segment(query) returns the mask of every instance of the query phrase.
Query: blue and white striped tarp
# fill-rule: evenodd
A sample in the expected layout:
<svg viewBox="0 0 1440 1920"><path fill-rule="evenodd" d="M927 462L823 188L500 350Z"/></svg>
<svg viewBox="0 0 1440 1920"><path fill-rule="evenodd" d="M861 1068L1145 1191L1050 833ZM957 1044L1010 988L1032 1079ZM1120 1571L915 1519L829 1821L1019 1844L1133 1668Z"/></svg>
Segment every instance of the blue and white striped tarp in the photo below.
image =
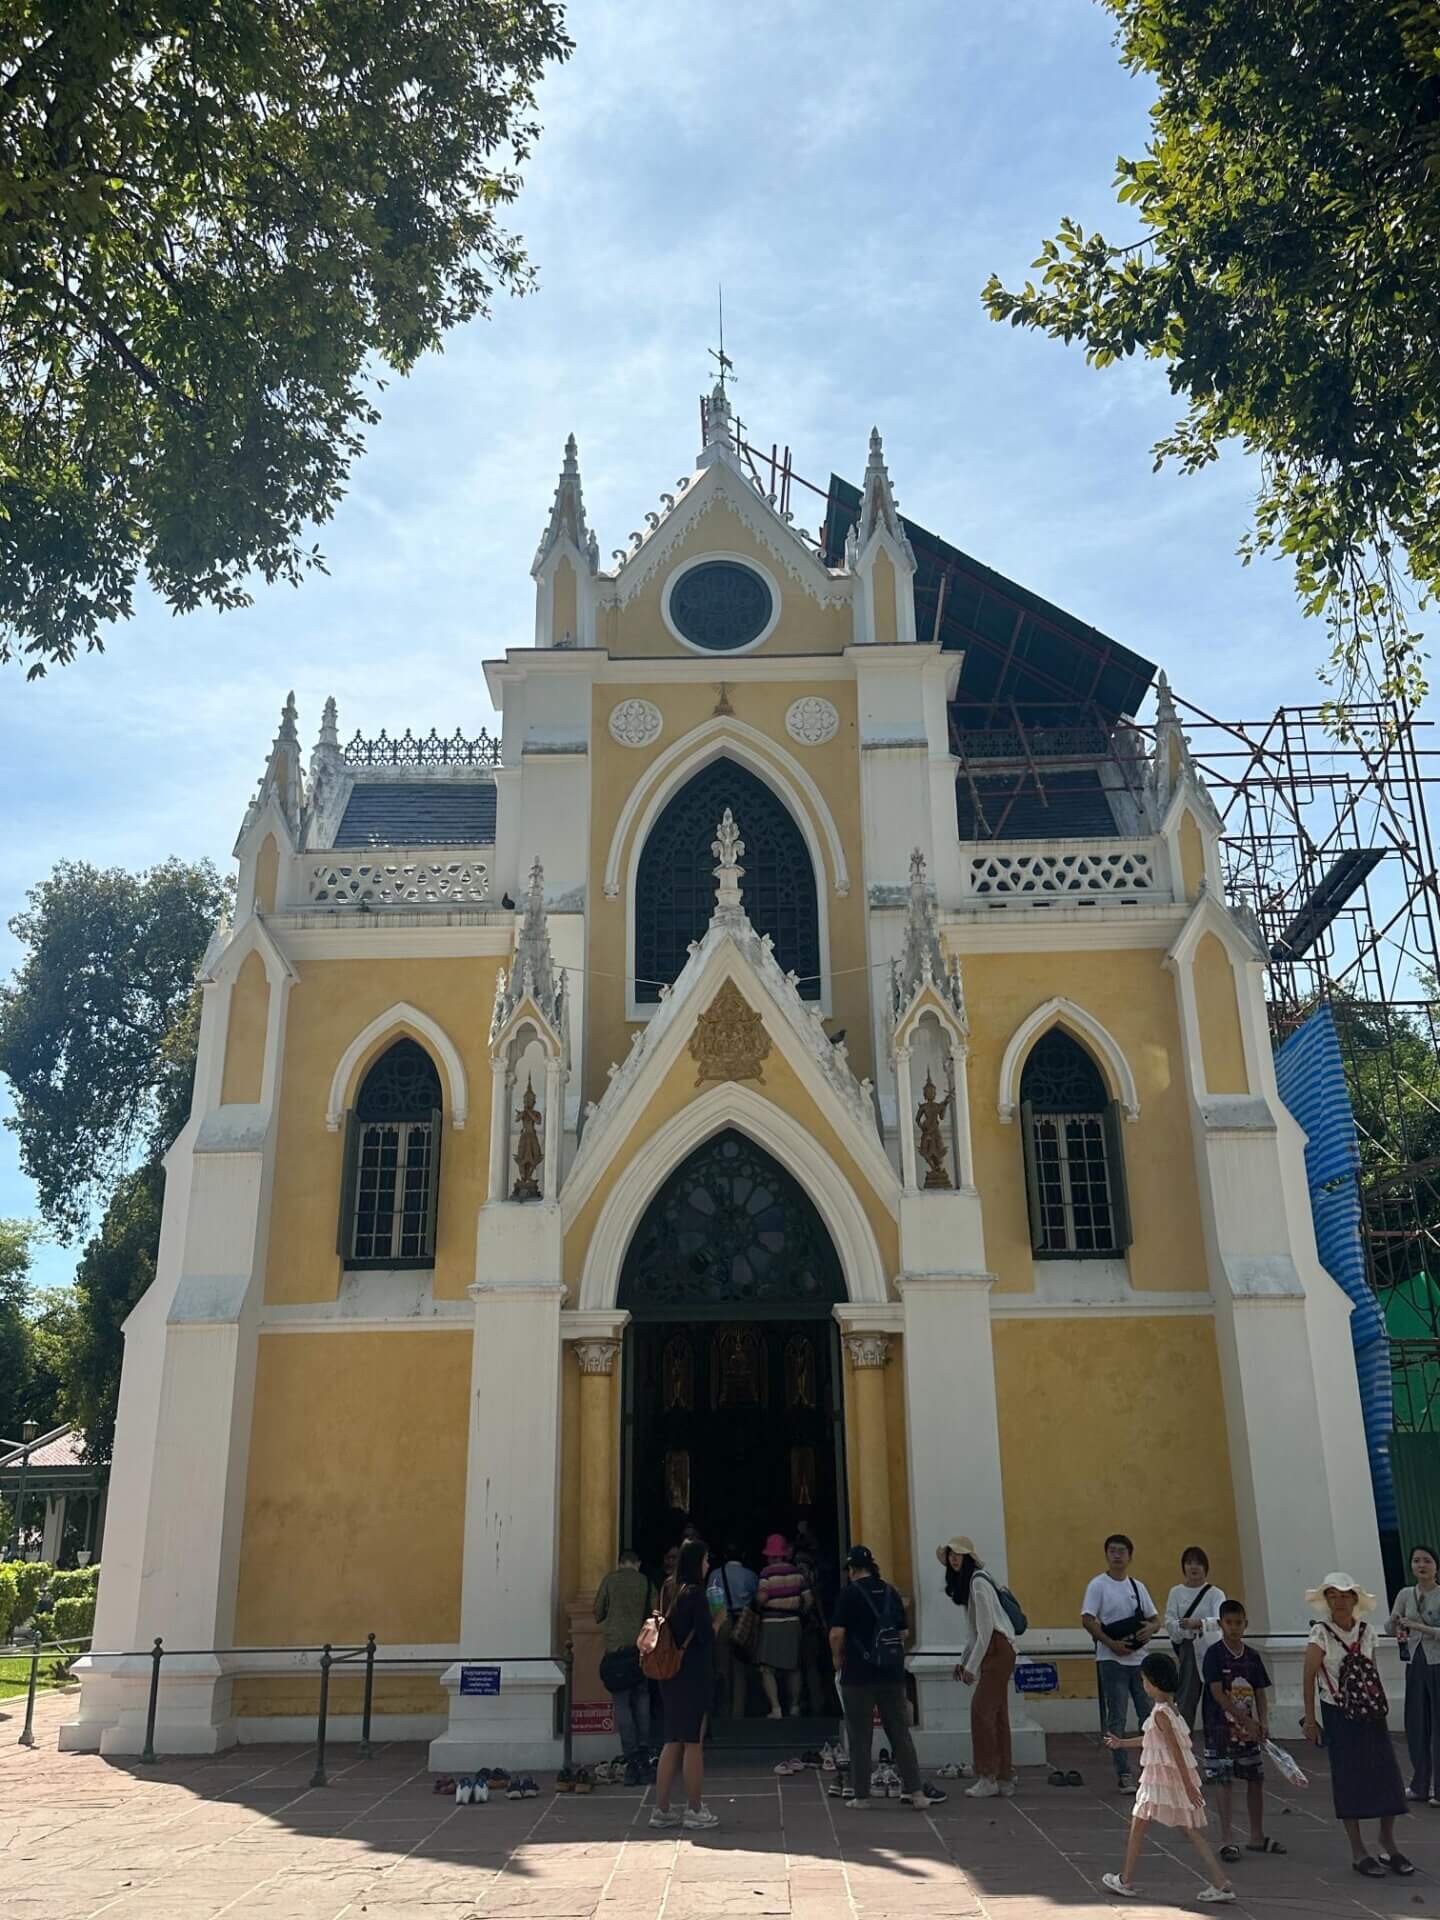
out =
<svg viewBox="0 0 1440 1920"><path fill-rule="evenodd" d="M1392 1393L1389 1345L1383 1313L1366 1279L1360 1229L1359 1158L1354 1121L1332 1012L1322 1006L1275 1053L1275 1071L1281 1098L1307 1134L1306 1170L1318 1252L1322 1264L1354 1303L1351 1326L1378 1521L1381 1529L1393 1529L1398 1523L1389 1452L1392 1423Z"/></svg>

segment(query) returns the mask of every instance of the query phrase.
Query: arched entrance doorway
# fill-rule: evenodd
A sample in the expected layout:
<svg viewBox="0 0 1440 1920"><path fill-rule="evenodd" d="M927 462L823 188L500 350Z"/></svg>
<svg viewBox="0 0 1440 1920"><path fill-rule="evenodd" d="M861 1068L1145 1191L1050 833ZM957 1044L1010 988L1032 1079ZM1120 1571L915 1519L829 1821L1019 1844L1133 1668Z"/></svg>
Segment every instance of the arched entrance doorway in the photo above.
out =
<svg viewBox="0 0 1440 1920"><path fill-rule="evenodd" d="M689 1517L719 1552L732 1545L752 1564L766 1533L808 1521L824 1548L838 1559L845 1540L843 1437L837 1334L831 1308L847 1298L841 1263L819 1212L795 1179L747 1136L730 1128L709 1139L673 1171L651 1200L624 1257L617 1302L632 1314L626 1344L622 1536L636 1544L647 1564L658 1564Z"/></svg>

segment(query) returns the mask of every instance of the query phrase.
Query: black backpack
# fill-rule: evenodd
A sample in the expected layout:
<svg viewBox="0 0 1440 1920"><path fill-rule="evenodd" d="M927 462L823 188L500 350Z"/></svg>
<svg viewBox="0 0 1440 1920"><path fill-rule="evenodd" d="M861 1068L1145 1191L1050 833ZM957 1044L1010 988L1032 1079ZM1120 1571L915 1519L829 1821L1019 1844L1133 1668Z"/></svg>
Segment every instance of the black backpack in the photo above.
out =
<svg viewBox="0 0 1440 1920"><path fill-rule="evenodd" d="M882 1602L878 1605L865 1583L855 1583L874 1617L874 1628L871 1647L866 1659L885 1678L901 1678L905 1671L905 1630L902 1624L903 1610L899 1597L892 1587L882 1582Z"/></svg>

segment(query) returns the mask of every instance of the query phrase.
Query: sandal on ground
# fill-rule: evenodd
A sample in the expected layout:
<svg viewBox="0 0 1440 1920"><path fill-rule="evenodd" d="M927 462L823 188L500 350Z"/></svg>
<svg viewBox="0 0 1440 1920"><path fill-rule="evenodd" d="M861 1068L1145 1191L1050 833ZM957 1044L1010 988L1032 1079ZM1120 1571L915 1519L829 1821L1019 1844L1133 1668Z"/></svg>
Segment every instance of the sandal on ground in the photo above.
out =
<svg viewBox="0 0 1440 1920"><path fill-rule="evenodd" d="M1413 1863L1404 1855L1398 1851L1390 1854L1381 1853L1377 1857L1381 1865L1399 1876L1406 1877L1414 1873L1415 1869Z"/></svg>
<svg viewBox="0 0 1440 1920"><path fill-rule="evenodd" d="M1242 1857L1241 1847L1233 1843L1227 1843L1218 1849L1218 1857L1227 1864L1232 1864L1240 1861Z"/></svg>
<svg viewBox="0 0 1440 1920"><path fill-rule="evenodd" d="M1385 1868L1378 1859L1366 1855L1357 1860L1352 1861L1352 1870L1361 1875L1368 1878L1376 1879L1385 1877Z"/></svg>
<svg viewBox="0 0 1440 1920"><path fill-rule="evenodd" d="M1111 1893L1124 1898L1136 1898L1137 1889L1132 1885L1126 1884L1118 1873L1107 1873L1102 1876L1102 1886Z"/></svg>
<svg viewBox="0 0 1440 1920"><path fill-rule="evenodd" d="M1284 1855L1288 1852L1286 1847L1272 1837L1268 1836L1258 1842L1250 1842L1246 1843L1245 1851L1250 1853Z"/></svg>

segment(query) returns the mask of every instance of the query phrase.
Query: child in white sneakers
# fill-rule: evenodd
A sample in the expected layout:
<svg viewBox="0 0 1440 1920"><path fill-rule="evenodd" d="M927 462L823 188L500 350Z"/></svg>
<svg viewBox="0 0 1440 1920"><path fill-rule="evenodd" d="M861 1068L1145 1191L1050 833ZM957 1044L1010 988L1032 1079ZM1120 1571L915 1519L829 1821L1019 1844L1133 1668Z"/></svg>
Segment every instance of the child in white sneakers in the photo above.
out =
<svg viewBox="0 0 1440 1920"><path fill-rule="evenodd" d="M1188 1732L1173 1702L1180 1683L1178 1664L1170 1654L1154 1650L1146 1655L1141 1668L1144 1689L1154 1704L1142 1734L1131 1738L1107 1733L1106 1744L1112 1749L1141 1748L1140 1784L1135 1796L1132 1823L1122 1872L1104 1874L1101 1882L1107 1890L1122 1897L1135 1897L1134 1872L1150 1822L1183 1831L1199 1854L1211 1880L1195 1897L1201 1904L1233 1903L1236 1895L1205 1835L1208 1817L1198 1771Z"/></svg>

